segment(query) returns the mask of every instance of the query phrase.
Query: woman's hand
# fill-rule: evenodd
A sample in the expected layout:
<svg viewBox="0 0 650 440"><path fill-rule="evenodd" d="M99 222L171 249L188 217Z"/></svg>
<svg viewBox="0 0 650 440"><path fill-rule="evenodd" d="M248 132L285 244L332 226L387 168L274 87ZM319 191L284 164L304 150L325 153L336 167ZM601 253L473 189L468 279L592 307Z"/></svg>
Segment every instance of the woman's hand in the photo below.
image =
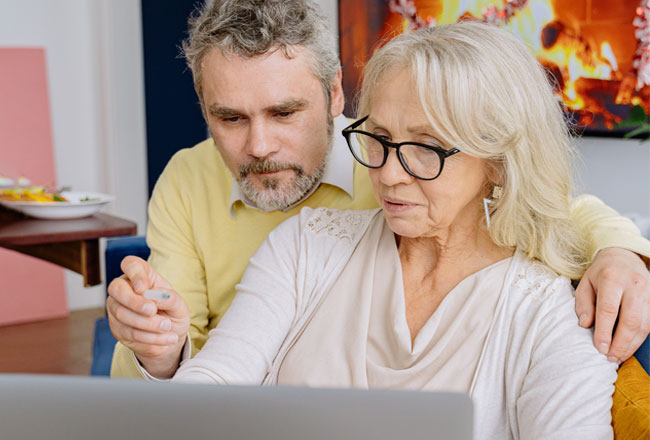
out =
<svg viewBox="0 0 650 440"><path fill-rule="evenodd" d="M576 312L581 326L587 328L592 326L595 318L594 344L600 352L607 355L610 361L623 362L633 355L650 333L650 274L643 260L636 254L628 250L617 248L607 248L598 252L592 264L585 273L575 292L576 304ZM617 317L619 321L612 340L612 335Z"/></svg>
<svg viewBox="0 0 650 440"><path fill-rule="evenodd" d="M114 280L109 286L106 306L111 330L116 339L133 351L144 368L152 375L159 378L170 378L178 368L182 349L188 333L190 322L189 310L183 298L174 291L169 283L163 278L145 261L138 257L128 256L120 264L124 275ZM160 301L153 301L144 297L143 293L150 289L169 291L170 298Z"/></svg>

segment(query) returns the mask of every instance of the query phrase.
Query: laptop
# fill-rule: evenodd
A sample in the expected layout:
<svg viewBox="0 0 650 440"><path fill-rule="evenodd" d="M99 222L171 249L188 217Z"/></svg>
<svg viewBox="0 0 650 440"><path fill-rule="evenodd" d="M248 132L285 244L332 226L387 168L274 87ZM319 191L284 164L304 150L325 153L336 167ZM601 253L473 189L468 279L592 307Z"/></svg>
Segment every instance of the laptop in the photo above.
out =
<svg viewBox="0 0 650 440"><path fill-rule="evenodd" d="M323 389L292 387L267 387L156 383L133 380L84 377L0 374L0 438L8 440L74 439L115 440L129 439L184 440L221 439L234 440L313 440L366 439L371 440L472 439L472 400L464 394L385 390Z"/></svg>

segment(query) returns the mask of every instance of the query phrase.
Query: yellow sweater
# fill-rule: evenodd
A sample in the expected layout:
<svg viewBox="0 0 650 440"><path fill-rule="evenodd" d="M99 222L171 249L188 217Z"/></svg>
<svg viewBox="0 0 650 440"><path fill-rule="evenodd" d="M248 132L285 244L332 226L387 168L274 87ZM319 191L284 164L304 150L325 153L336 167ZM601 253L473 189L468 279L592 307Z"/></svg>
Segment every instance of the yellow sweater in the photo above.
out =
<svg viewBox="0 0 650 440"><path fill-rule="evenodd" d="M354 199L338 187L322 184L310 197L287 212L276 211L265 213L236 202L233 208L234 219L230 211L230 199L233 181L212 140L208 139L192 148L179 151L170 161L156 184L149 206L149 221L147 233L147 242L152 251L149 262L186 299L191 315L190 335L193 355L203 346L211 329L215 327L231 303L235 294L235 286L239 281L250 258L271 230L291 216L298 214L301 208L325 206L340 209L368 209L377 207L367 170L354 161ZM650 243L640 237L639 231L631 221L621 217L595 197L583 196L575 200L572 215L588 236L592 237L592 256L600 248L616 245L650 256ZM130 350L118 342L115 349L111 372L112 377L143 377Z"/></svg>

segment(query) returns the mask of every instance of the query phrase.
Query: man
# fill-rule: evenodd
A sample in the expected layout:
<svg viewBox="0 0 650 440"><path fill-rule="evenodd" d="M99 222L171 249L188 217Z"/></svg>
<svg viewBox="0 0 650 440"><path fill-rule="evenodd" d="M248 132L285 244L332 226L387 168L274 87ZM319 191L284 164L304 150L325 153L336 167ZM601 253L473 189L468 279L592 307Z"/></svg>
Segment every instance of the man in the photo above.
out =
<svg viewBox="0 0 650 440"><path fill-rule="evenodd" d="M152 251L149 263L128 256L121 266L126 275L110 284L107 306L111 328L119 343L115 349L112 376L171 378L181 359L199 350L232 301L235 288L250 257L272 229L304 207L326 206L341 209L364 209L376 207L366 170L354 163L339 132L347 123L342 114L344 100L335 40L315 5L307 0L217 0L192 21L191 35L184 48L212 139L178 152L172 159L156 184L149 208L148 243ZM634 226L595 199L587 196L574 201L574 217L593 246L589 258L599 252L578 289L576 310L583 326L590 326L597 314L595 340L600 351L619 361L631 355L650 331L650 279L643 260L631 250L649 256L650 244L641 238ZM169 290L171 299L154 302L143 295L146 289ZM620 325L611 348L611 332L621 303Z"/></svg>

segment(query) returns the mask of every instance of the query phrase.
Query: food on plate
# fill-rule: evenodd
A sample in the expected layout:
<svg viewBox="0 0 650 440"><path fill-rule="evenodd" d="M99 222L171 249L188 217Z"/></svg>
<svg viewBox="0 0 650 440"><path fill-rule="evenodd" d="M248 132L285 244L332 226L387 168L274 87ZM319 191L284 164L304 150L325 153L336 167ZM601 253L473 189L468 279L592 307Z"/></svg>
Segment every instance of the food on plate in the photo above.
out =
<svg viewBox="0 0 650 440"><path fill-rule="evenodd" d="M52 191L40 186L33 186L28 188L16 187L0 190L0 200L20 202L28 201L29 202L68 202L68 200L57 192Z"/></svg>
<svg viewBox="0 0 650 440"><path fill-rule="evenodd" d="M20 176L17 180L17 185L20 187L26 187L31 185L31 180L24 176Z"/></svg>

